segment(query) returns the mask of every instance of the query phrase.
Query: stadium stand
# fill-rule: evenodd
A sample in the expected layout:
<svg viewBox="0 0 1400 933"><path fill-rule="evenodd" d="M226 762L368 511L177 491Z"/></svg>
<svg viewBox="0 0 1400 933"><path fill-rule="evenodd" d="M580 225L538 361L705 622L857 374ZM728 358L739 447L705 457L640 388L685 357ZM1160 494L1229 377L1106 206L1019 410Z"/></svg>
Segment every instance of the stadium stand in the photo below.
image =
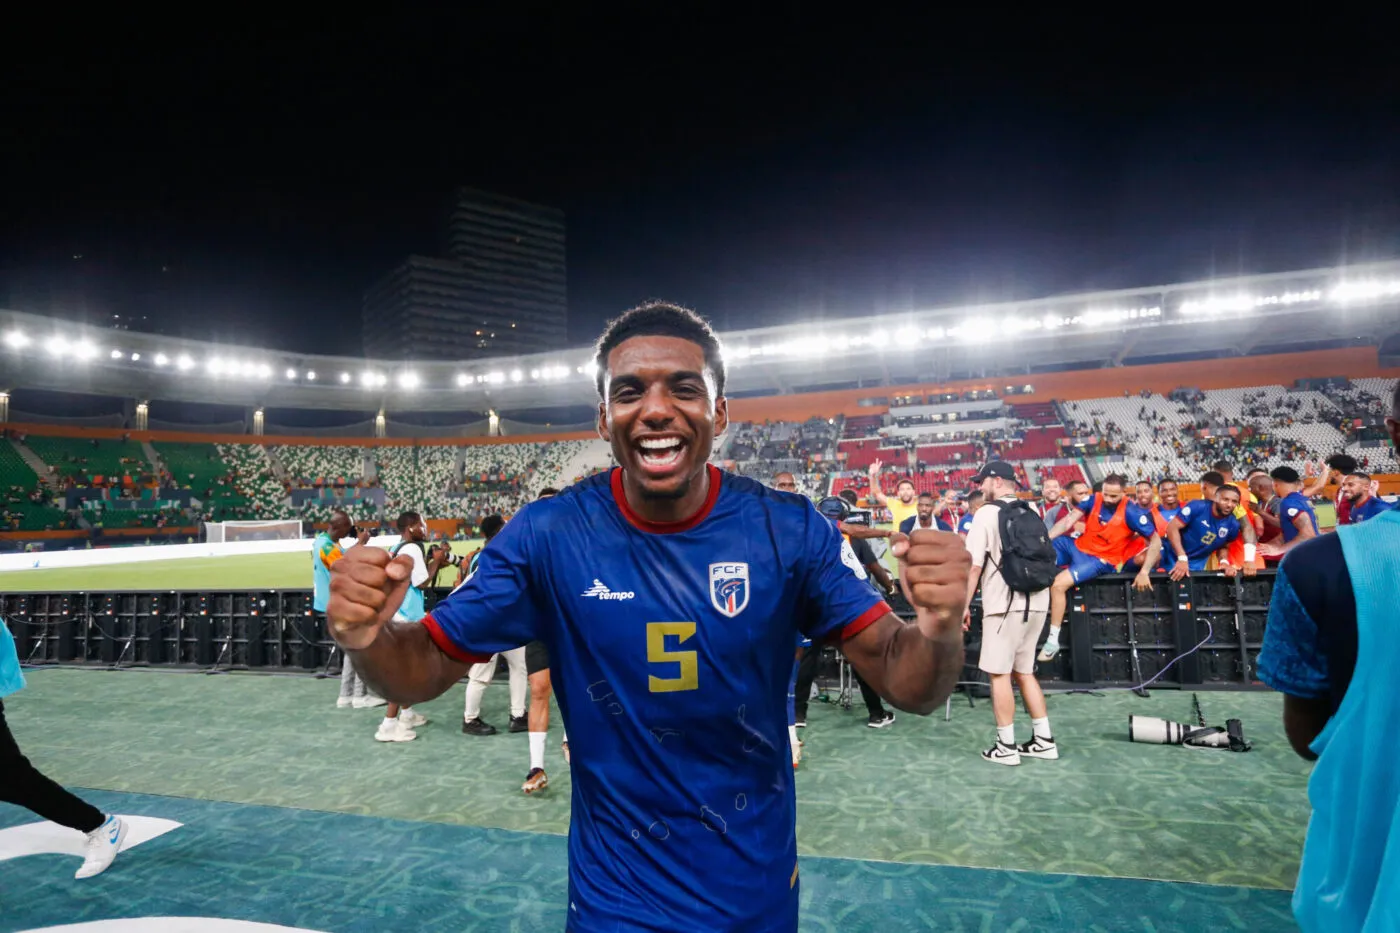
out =
<svg viewBox="0 0 1400 933"><path fill-rule="evenodd" d="M49 436L29 436L26 441L27 446L49 466L58 478L77 486L108 485L120 482L123 477L135 477L152 472L152 465L147 460L141 443L127 439L74 438Z"/></svg>
<svg viewBox="0 0 1400 933"><path fill-rule="evenodd" d="M39 477L9 440L0 440L0 520L0 527L13 531L35 531L64 528L68 523L68 517L65 511L53 505L48 491L41 483Z"/></svg>
<svg viewBox="0 0 1400 933"><path fill-rule="evenodd" d="M357 485L366 479L366 450L359 446L331 446L281 446L269 448L269 453L285 470L294 487L309 487L331 485Z"/></svg>

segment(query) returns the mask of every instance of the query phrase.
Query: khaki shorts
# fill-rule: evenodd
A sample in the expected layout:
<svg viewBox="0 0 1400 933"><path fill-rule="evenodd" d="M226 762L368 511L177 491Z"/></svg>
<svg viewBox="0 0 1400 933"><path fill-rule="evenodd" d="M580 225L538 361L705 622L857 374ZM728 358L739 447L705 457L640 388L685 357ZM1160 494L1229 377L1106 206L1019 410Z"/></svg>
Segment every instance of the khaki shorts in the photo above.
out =
<svg viewBox="0 0 1400 933"><path fill-rule="evenodd" d="M1046 622L1047 612L1033 610L1027 615L1024 610L1015 610L1006 614L984 615L982 622L982 640L978 667L988 674L1033 673L1037 643Z"/></svg>

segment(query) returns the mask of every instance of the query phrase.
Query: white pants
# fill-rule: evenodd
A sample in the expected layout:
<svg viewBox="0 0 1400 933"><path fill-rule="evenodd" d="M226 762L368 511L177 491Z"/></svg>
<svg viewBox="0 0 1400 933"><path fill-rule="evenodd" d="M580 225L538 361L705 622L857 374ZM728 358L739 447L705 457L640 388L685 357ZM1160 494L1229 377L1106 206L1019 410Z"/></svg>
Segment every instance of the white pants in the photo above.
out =
<svg viewBox="0 0 1400 933"><path fill-rule="evenodd" d="M510 714L513 719L525 716L528 693L528 681L524 646L501 653L506 658L509 674ZM479 718L482 696L496 669L497 656L493 655L489 661L471 667L468 674L469 680L465 693L464 720Z"/></svg>

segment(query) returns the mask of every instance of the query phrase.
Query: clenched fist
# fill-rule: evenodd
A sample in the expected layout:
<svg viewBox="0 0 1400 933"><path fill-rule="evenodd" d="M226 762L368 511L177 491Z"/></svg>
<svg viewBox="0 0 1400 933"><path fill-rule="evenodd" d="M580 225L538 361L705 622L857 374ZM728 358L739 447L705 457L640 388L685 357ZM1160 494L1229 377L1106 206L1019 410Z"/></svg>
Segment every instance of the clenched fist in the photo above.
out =
<svg viewBox="0 0 1400 933"><path fill-rule="evenodd" d="M921 631L928 638L940 638L958 630L966 607L971 560L961 537L954 533L932 530L915 530L908 536L897 534L892 539L892 551L900 561L900 581L907 599L917 609L917 620Z"/></svg>
<svg viewBox="0 0 1400 933"><path fill-rule="evenodd" d="M412 560L406 554L392 559L386 550L375 547L354 547L332 565L330 591L326 612L331 635L344 649L361 650L373 643L385 623L391 620L403 601L413 568Z"/></svg>

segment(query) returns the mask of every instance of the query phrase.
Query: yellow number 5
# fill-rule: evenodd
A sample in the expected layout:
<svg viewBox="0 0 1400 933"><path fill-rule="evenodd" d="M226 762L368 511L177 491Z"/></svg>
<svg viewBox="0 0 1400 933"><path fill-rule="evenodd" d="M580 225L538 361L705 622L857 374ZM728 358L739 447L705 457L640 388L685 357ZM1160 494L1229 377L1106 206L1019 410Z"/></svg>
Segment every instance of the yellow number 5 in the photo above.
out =
<svg viewBox="0 0 1400 933"><path fill-rule="evenodd" d="M695 622L653 622L647 624L647 654L649 663L674 663L679 665L679 677L665 678L649 675L648 680L649 691L655 693L686 691L698 689L698 656L696 651L680 651L666 650L666 636L677 636L676 644L682 644L696 633Z"/></svg>

